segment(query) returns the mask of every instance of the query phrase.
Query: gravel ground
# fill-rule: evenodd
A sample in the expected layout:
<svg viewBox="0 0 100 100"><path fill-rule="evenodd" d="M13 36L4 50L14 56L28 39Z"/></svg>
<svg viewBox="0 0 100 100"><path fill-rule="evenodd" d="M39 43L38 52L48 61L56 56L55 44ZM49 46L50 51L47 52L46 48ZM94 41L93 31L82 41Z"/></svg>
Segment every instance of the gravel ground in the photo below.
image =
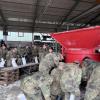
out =
<svg viewBox="0 0 100 100"><path fill-rule="evenodd" d="M18 81L14 83L7 86L1 86L0 84L0 100L16 100L18 99L15 99L14 94L15 96L18 95L20 93L22 93L19 87L20 87L20 81ZM11 98L12 96L13 98L14 99Z"/></svg>

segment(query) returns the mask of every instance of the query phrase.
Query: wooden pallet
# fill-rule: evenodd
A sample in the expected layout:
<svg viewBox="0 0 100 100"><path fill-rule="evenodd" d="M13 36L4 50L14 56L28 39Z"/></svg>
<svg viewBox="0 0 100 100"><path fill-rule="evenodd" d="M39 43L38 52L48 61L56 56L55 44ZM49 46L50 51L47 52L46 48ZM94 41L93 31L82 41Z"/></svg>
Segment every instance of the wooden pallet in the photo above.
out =
<svg viewBox="0 0 100 100"><path fill-rule="evenodd" d="M37 71L38 70L38 66L36 65L32 66L27 67L27 71L29 74L33 74L32 73Z"/></svg>
<svg viewBox="0 0 100 100"><path fill-rule="evenodd" d="M27 75L30 75L37 71L38 71L38 66L40 65L37 64L35 65L30 65L26 67L22 68L18 71L20 71L20 78L22 78Z"/></svg>
<svg viewBox="0 0 100 100"><path fill-rule="evenodd" d="M15 69L17 70L12 70L4 71L0 71L0 85L7 85L13 82L18 80L19 78L19 69Z"/></svg>
<svg viewBox="0 0 100 100"><path fill-rule="evenodd" d="M21 66L16 67L15 69L14 67L9 67L7 68L7 67L6 68L0 69L0 85L7 85L12 83L20 79L23 75L27 74L28 75L29 74L29 75L32 74L32 72L36 71L36 68L38 68L38 66L39 64L30 63L25 65L21 65ZM23 69L25 70L23 71ZM25 72L24 72L25 71Z"/></svg>

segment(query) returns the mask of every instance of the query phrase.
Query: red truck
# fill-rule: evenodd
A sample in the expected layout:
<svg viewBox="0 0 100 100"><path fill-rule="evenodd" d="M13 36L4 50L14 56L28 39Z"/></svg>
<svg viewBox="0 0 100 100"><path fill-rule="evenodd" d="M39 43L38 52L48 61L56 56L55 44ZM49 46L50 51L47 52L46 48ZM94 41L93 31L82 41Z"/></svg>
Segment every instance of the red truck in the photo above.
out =
<svg viewBox="0 0 100 100"><path fill-rule="evenodd" d="M100 26L94 26L96 27L91 27L87 28L79 29L68 31L60 32L56 33L52 33L51 35L62 47L62 53L65 58L65 61L68 62L80 62L84 60L82 59L89 58L95 61L100 61L100 52L99 54L100 50Z"/></svg>

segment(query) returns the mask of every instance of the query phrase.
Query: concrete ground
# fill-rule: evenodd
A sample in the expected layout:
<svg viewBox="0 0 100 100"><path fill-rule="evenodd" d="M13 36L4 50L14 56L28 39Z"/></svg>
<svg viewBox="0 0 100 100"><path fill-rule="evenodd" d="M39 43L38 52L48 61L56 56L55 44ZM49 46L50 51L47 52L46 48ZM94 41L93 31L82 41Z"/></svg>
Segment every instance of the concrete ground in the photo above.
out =
<svg viewBox="0 0 100 100"><path fill-rule="evenodd" d="M21 90L20 87L20 81L16 81L16 82L7 86L5 85L6 86L1 86L0 84L0 100L27 100L22 96L24 95ZM77 99L79 100L83 100L84 95L84 91L82 91L81 95L81 99ZM21 99L18 99L18 96L21 95ZM22 99L22 97L23 97L23 98Z"/></svg>
<svg viewBox="0 0 100 100"><path fill-rule="evenodd" d="M1 86L0 84L0 100L18 100L18 98L17 98L19 94L22 94L22 92L19 87L20 87L20 81L18 81L14 83L7 86L5 85L6 86Z"/></svg>

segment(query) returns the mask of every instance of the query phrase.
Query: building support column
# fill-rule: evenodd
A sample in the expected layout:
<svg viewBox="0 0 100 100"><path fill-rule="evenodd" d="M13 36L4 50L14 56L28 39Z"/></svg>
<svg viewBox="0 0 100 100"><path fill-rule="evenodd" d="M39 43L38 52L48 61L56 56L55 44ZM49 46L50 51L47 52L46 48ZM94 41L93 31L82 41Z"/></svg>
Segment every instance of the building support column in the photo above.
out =
<svg viewBox="0 0 100 100"><path fill-rule="evenodd" d="M7 41L8 31L7 26L4 26L3 29L3 39L7 45Z"/></svg>

